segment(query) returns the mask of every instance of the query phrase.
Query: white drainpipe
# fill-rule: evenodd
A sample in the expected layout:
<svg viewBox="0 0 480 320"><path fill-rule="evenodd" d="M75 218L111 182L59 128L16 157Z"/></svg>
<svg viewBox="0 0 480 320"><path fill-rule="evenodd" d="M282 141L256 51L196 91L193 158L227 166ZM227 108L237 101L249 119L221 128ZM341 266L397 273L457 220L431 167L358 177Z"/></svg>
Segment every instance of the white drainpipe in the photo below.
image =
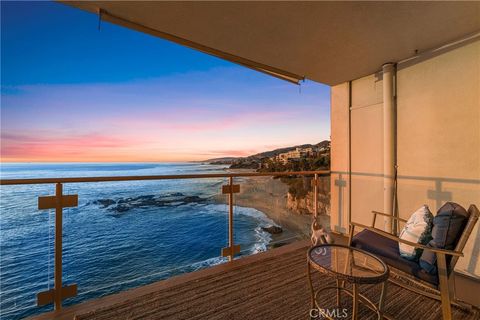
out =
<svg viewBox="0 0 480 320"><path fill-rule="evenodd" d="M394 83L395 65L392 63L383 64L383 146L384 162L383 167L384 201L384 212L393 216L394 208L393 200L394 182L395 151L394 146L395 132L394 87ZM385 217L384 222L384 230L388 232L392 232L392 226L391 219Z"/></svg>

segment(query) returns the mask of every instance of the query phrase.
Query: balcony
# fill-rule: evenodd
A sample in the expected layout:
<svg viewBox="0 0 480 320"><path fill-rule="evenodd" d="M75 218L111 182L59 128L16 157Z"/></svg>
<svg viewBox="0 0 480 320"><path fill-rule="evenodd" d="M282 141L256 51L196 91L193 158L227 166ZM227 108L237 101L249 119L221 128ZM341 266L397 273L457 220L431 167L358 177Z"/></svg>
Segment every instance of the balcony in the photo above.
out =
<svg viewBox="0 0 480 320"><path fill-rule="evenodd" d="M260 173L256 172L226 173L217 169L218 173L173 175L91 177L75 177L1 180L2 190L2 210L7 211L2 220L2 316L13 319L49 311L54 304L56 311L89 300L145 285L178 275L220 264L220 270L232 270L244 257L307 238L312 214L325 213L325 201L329 202L328 193L329 171ZM305 193L303 200L308 203L303 213L285 207L292 191ZM280 234L270 234L259 227L275 223L261 212L268 212L284 228ZM329 216L323 214L320 218L328 225Z"/></svg>
<svg viewBox="0 0 480 320"><path fill-rule="evenodd" d="M307 284L305 254L310 244L309 240L301 240L301 235L279 241L282 246L278 248L271 242L269 251L252 254L238 247L235 231L235 211L249 200L239 189L253 189L259 192L260 186L273 177L308 180L314 203L313 214L318 214L318 198L321 183L329 180L329 171L307 172L211 174L172 176L128 176L1 180L2 188L16 188L30 184L56 186L56 195L52 197L39 197L38 208L56 207L55 215L55 259L53 264L55 283L54 289L37 295L39 304L55 304L56 311L39 310L48 311L32 318L39 319L96 319L147 318L152 315L163 319L196 318L221 319L238 317L242 319L275 318L295 319L308 317L310 310L310 295ZM75 194L64 194L64 190L77 190L81 196L85 189L68 188L77 184L87 184L91 188L114 182L126 184L138 181L154 181L158 183L173 180L197 181L206 180L215 184L227 182L221 188L223 195L215 196L227 199L228 219L225 228L227 246L220 253L225 257L221 264L191 272L183 271L170 278L174 273L165 273L154 281L155 275L138 277L131 286L119 280L113 284L115 294L106 294L101 278L95 279L96 288L91 289L91 283L86 283L88 290L80 283L71 285L77 277L72 272L76 254L71 242L62 248L63 239L68 236L61 226L67 230L82 229L81 225L72 226L70 221L61 223L63 217L69 214L68 209L82 203ZM409 291L392 284L389 288L386 303L386 312L400 318L414 318L412 314L423 310L422 319L437 319L441 317L440 302L413 294ZM476 319L480 314L478 309L464 309L455 306L452 313L453 319ZM367 286L360 290L373 301L379 300L379 288ZM314 273L314 286L326 285L333 281L326 276ZM322 298L326 308L335 308L335 295L326 292ZM366 308L360 308L360 319L373 319L377 316ZM335 234L336 243L345 243L348 239L339 234ZM68 274L68 285L62 280L64 273ZM61 297L54 294L63 286ZM263 199L263 206L268 206L268 199ZM344 308L352 308L347 301ZM31 291L32 298L38 292ZM68 260L66 269L63 260ZM101 261L103 257L99 256L96 260ZM82 214L79 209L74 214ZM94 247L93 241L87 245ZM242 184L235 183L242 180Z"/></svg>
<svg viewBox="0 0 480 320"><path fill-rule="evenodd" d="M168 319L307 319L310 311L309 303L310 297L306 279L306 263L305 254L309 245L309 241L299 241L288 245L207 269L169 279L129 291L68 307L57 313L51 312L33 318L38 320L55 319L73 319L82 320L105 319L143 319L151 317ZM441 319L440 302L416 295L395 285L391 285L387 295L386 312L395 316L396 319L420 319L416 315L421 314L421 319L432 320ZM477 310L465 310L453 307L453 319L477 320L480 314ZM333 281L315 272L313 276L314 285L324 285ZM366 287L362 289L374 302L379 296L378 288ZM325 293L324 298L325 307L335 307L335 294ZM360 308L360 319L376 319L376 315L366 308ZM345 242L346 238L336 237L337 243ZM345 302L345 306L348 310L352 306Z"/></svg>

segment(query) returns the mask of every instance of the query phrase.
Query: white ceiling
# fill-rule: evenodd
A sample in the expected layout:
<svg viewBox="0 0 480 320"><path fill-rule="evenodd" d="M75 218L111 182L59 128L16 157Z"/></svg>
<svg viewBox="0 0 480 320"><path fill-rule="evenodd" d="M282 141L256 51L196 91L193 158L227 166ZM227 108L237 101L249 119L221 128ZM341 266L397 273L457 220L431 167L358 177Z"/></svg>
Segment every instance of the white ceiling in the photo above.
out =
<svg viewBox="0 0 480 320"><path fill-rule="evenodd" d="M73 1L66 4L97 13L100 7L110 14L146 27L183 38L208 47L299 75L326 84L333 85L371 74L381 69L381 65L387 62L396 62L413 56L416 50L420 52L437 47L465 36L480 31L480 2L232 2L157 2L95 1L89 2Z"/></svg>

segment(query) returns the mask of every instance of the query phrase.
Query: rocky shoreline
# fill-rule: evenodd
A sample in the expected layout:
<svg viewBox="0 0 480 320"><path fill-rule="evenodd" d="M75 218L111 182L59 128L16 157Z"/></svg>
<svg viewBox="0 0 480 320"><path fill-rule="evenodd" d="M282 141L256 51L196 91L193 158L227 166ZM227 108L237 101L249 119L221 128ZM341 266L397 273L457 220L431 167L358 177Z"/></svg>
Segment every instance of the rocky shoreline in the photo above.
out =
<svg viewBox="0 0 480 320"><path fill-rule="evenodd" d="M313 202L313 195L310 191L303 199L293 199L289 192L289 186L278 179L266 176L260 177L243 177L235 179L235 183L240 184L240 193L234 195L234 204L237 206L254 208L262 212L277 224L282 227L283 232L279 233L270 232L272 235L272 243L277 243L288 242L288 239L295 238L301 239L309 237L312 222ZM323 191L321 187L319 195L319 223L326 227L330 227L330 218L328 214L330 212L329 195L329 177L325 177ZM213 197L215 202L223 204L227 203L227 196L220 194ZM248 170L242 170L243 173Z"/></svg>
<svg viewBox="0 0 480 320"><path fill-rule="evenodd" d="M262 226L263 231L270 233L272 240L272 247L295 241L295 239L309 238L312 219L312 215L314 207L313 192L309 191L301 197L294 196L289 190L290 186L280 179L266 176L258 177L243 177L235 178L235 183L240 185L240 193L234 194L234 206L253 208L263 213L269 218L274 221L276 225L266 225ZM188 195L178 192L160 195L144 195L132 197L114 199L110 198L99 199L89 203L111 212L112 216L120 216L133 209L139 208L160 207L193 203L207 203L224 204L228 203L228 196L221 194L217 194L211 197L204 197ZM321 182L319 196L319 223L328 228L330 224L329 181L329 177L325 177ZM243 169L229 170L229 172L251 172L254 170Z"/></svg>

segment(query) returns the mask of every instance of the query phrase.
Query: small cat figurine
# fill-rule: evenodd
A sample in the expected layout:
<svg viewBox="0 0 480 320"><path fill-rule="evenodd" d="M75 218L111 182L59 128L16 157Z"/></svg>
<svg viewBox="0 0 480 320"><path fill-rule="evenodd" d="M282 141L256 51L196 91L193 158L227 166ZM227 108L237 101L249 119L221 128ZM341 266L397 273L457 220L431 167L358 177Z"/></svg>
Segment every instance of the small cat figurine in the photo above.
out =
<svg viewBox="0 0 480 320"><path fill-rule="evenodd" d="M313 247L314 246L321 244L333 244L334 240L332 236L329 231L328 231L320 225L315 221L314 221L311 228L312 234L311 239Z"/></svg>

